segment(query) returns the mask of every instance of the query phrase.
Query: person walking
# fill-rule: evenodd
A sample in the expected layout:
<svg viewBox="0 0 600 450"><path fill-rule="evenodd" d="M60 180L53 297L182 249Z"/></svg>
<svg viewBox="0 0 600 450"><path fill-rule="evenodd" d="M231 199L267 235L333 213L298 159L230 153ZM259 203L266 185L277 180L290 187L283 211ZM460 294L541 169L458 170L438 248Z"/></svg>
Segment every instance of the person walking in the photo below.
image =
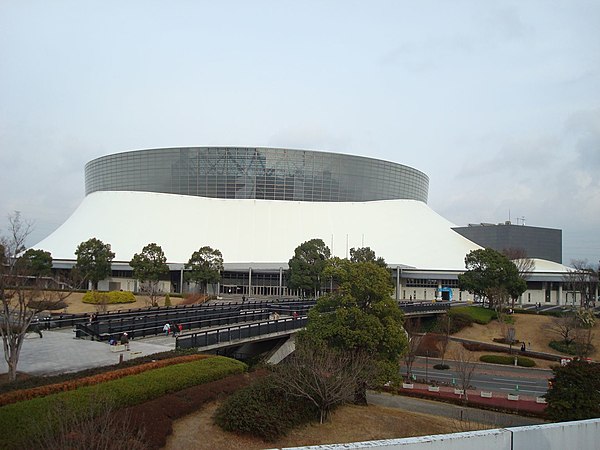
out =
<svg viewBox="0 0 600 450"><path fill-rule="evenodd" d="M171 328L169 323L167 321L163 327L163 332L165 332L165 336L168 336Z"/></svg>
<svg viewBox="0 0 600 450"><path fill-rule="evenodd" d="M38 334L40 338L43 338L43 336L39 323L39 319L35 318L31 323L28 329L28 331L30 331Z"/></svg>
<svg viewBox="0 0 600 450"><path fill-rule="evenodd" d="M128 352L129 350L129 340L128 333L126 332L124 332L121 337L120 340L120 344L125 346L125 348Z"/></svg>

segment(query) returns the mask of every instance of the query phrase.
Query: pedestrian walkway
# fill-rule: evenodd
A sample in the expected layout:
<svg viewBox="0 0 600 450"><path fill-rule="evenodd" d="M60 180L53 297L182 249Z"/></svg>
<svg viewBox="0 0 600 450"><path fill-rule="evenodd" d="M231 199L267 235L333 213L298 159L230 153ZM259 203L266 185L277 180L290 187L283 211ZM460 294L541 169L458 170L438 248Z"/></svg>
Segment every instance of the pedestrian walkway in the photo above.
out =
<svg viewBox="0 0 600 450"><path fill-rule="evenodd" d="M130 340L130 351L115 352L111 351L111 346L104 342L75 339L73 331L64 329L60 330L43 331L43 339L34 333L28 333L23 343L17 368L18 372L41 376L80 371L85 369L115 364L119 363L121 356L125 360L175 349L175 341L173 337L159 336L142 340ZM0 361L0 373L5 373L9 370L3 355Z"/></svg>
<svg viewBox="0 0 600 450"><path fill-rule="evenodd" d="M369 391L367 395L368 403L386 407L402 409L408 411L445 417L466 423L476 423L494 426L495 427L506 427L530 425L544 423L543 419L522 416L492 411L487 411L460 405L457 405L424 399L378 392Z"/></svg>

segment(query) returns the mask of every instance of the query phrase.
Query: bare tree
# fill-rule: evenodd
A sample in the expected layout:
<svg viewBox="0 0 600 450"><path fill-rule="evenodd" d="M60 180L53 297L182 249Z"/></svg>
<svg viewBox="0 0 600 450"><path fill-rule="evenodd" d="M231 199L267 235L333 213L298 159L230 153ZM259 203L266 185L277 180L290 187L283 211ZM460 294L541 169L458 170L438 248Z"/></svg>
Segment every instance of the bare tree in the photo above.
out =
<svg viewBox="0 0 600 450"><path fill-rule="evenodd" d="M442 367L445 363L445 357L447 349L450 339L450 317L447 313L438 318L437 326L439 333L437 337L436 346L438 348L440 356L442 360Z"/></svg>
<svg viewBox="0 0 600 450"><path fill-rule="evenodd" d="M152 307L156 307L159 306L158 302L159 298L163 297L165 293L161 288L160 281L158 280L150 280L141 283L139 289L140 293L147 299L146 304Z"/></svg>
<svg viewBox="0 0 600 450"><path fill-rule="evenodd" d="M48 285L52 279L45 275L51 271L51 256L47 253L42 269L25 251L25 242L32 229L31 223L23 220L17 211L9 219L8 235L2 238L0 262L0 299L1 303L0 318L0 334L2 338L5 359L8 365L8 378L10 382L16 380L18 362L23 342L27 332L34 329L43 337L36 321L36 315L47 309L53 309L54 306L62 304L72 291L47 290Z"/></svg>
<svg viewBox="0 0 600 450"><path fill-rule="evenodd" d="M33 424L27 448L34 448L42 450L68 449L73 450L142 450L147 448L144 430L137 429L133 426L130 415L124 411L119 411L106 399L100 396L91 401L83 408L75 408L59 401L49 410L46 419Z"/></svg>
<svg viewBox="0 0 600 450"><path fill-rule="evenodd" d="M592 309L580 308L574 314L557 318L555 318L551 327L551 331L562 338L562 341L570 353L574 353L580 357L587 357L592 349L593 329L596 319Z"/></svg>
<svg viewBox="0 0 600 450"><path fill-rule="evenodd" d="M586 308L592 306L595 302L596 298L595 298L598 286L598 272L585 260L571 260L572 269L565 275L564 280L568 287L575 294L580 293L580 306Z"/></svg>
<svg viewBox="0 0 600 450"><path fill-rule="evenodd" d="M529 278L535 269L535 262L533 258L529 258L526 251L521 248L510 248L502 250L502 252L517 268L520 277L525 281ZM512 307L514 310L515 302L518 297L512 296L511 295Z"/></svg>
<svg viewBox="0 0 600 450"><path fill-rule="evenodd" d="M410 380L412 372L412 367L417 355L417 351L422 339L421 335L417 334L418 328L419 330L418 323L419 318L415 319L409 319L405 320L404 325L408 338L408 345L403 357L406 368L406 377Z"/></svg>
<svg viewBox="0 0 600 450"><path fill-rule="evenodd" d="M92 291L92 295L98 300L94 303L95 308L98 313L103 313L108 311L109 298L107 294L102 292L94 291Z"/></svg>
<svg viewBox="0 0 600 450"><path fill-rule="evenodd" d="M550 330L555 334L561 337L562 341L569 347L574 341L576 336L577 322L576 318L572 314L567 316L557 317L553 320Z"/></svg>
<svg viewBox="0 0 600 450"><path fill-rule="evenodd" d="M315 344L308 344L303 342L299 344L294 354L276 368L276 382L291 395L308 399L320 410L320 424L327 419L332 408L340 404L352 402L357 384L363 382L367 372L372 372L374 366L373 358L365 353L341 351Z"/></svg>
<svg viewBox="0 0 600 450"><path fill-rule="evenodd" d="M461 347L461 348L453 354L455 371L458 379L458 385L464 392L464 398L465 402L468 401L468 395L467 391L469 387L477 364L472 354L472 353Z"/></svg>
<svg viewBox="0 0 600 450"><path fill-rule="evenodd" d="M507 342L514 338L514 327L512 327L514 321L511 315L507 313L509 309L508 302L511 298L514 304L514 298L511 297L506 289L502 287L492 288L493 295L496 300L495 310L497 315L497 319L500 326L500 331L503 339Z"/></svg>
<svg viewBox="0 0 600 450"><path fill-rule="evenodd" d="M575 336L576 352L579 357L583 358L589 356L590 353L593 347L592 345L593 333L592 331L596 321L596 318L592 310L582 308L576 312L576 320L577 326Z"/></svg>

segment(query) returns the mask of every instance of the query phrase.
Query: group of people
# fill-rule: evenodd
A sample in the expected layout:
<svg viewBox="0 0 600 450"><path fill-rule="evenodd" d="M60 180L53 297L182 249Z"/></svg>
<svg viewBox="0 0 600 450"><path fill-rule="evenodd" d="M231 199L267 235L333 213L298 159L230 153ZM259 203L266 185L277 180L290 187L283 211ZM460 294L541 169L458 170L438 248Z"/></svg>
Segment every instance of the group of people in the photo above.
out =
<svg viewBox="0 0 600 450"><path fill-rule="evenodd" d="M129 342L130 338L129 333L125 332L120 335L118 342L116 338L113 338L109 339L108 343L112 346L119 345L124 345L126 350L129 351Z"/></svg>
<svg viewBox="0 0 600 450"><path fill-rule="evenodd" d="M179 334L181 334L183 330L183 326L182 324L178 324L174 322L172 324L168 322L163 326L163 331L165 334L165 336L169 336L170 333L174 337L175 337Z"/></svg>

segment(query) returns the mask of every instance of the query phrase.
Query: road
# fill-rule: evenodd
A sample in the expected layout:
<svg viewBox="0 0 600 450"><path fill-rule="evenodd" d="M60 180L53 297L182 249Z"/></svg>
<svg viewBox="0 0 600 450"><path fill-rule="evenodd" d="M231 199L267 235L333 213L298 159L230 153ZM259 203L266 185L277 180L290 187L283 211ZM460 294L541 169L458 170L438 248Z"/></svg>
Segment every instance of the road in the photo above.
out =
<svg viewBox="0 0 600 450"><path fill-rule="evenodd" d="M477 427L469 425L473 423L487 424L498 427L507 427L529 425L544 423L542 419L522 416L478 409L435 401L376 392L369 390L367 397L368 403L386 407L402 409L408 411L437 416L446 417L457 421L457 431L466 431L469 429L477 429ZM464 424L464 429L459 426Z"/></svg>
<svg viewBox="0 0 600 450"><path fill-rule="evenodd" d="M496 392L518 392L523 395L534 396L540 396L546 393L549 379L553 376L552 371L548 369L530 369L518 367L477 363L469 385L474 389ZM442 362L438 359L428 358L419 358L415 360L412 371L418 380L429 382L433 380L445 385L451 385L461 383L451 360L446 362L450 366L450 370L439 370L433 369L433 365ZM406 374L406 369L402 368L402 373Z"/></svg>

